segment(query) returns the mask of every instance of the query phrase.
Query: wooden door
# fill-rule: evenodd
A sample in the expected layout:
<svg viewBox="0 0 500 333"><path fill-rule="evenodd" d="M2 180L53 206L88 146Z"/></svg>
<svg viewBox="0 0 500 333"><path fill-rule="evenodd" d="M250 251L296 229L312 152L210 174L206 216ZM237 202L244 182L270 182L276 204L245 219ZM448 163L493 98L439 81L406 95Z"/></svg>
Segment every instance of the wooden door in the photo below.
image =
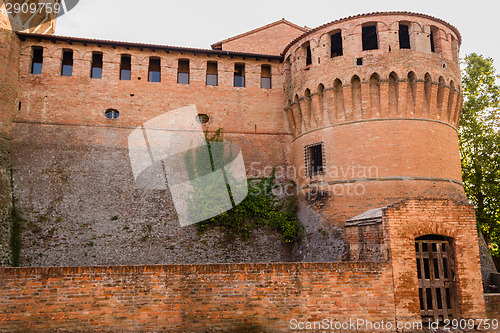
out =
<svg viewBox="0 0 500 333"><path fill-rule="evenodd" d="M421 317L424 322L437 321L442 322L446 319L457 319L456 295L455 293L453 252L449 241L428 239L422 240L417 239L415 243L416 250L419 290L419 294L421 310Z"/></svg>

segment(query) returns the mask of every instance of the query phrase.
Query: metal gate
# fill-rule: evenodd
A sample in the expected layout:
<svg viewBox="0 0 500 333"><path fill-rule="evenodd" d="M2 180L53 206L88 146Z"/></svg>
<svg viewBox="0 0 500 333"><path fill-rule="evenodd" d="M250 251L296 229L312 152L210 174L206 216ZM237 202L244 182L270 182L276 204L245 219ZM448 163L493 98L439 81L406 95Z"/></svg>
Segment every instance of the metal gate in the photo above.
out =
<svg viewBox="0 0 500 333"><path fill-rule="evenodd" d="M415 241L416 251L421 315L423 322L437 321L442 322L446 319L457 319L456 299L454 285L453 256L453 252L449 241L445 240L438 240L421 237ZM443 238L438 236L436 238Z"/></svg>

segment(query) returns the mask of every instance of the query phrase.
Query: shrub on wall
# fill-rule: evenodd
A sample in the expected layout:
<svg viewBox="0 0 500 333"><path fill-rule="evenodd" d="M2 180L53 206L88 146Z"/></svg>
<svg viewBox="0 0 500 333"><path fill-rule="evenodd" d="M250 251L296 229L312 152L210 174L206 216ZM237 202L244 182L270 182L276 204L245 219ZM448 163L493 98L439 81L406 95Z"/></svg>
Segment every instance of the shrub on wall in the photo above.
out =
<svg viewBox="0 0 500 333"><path fill-rule="evenodd" d="M209 228L217 227L227 233L240 236L245 240L249 238L253 229L267 227L278 231L282 236L284 243L290 243L300 238L302 228L296 216L297 206L295 197L279 198L274 191L278 186L276 180L274 169L270 176L261 178L253 178L247 179L248 195L244 200L230 210L197 224L200 235ZM195 189L197 196L188 201L188 205L213 209L217 204L219 192L206 187L202 189ZM203 158L199 159L200 153L194 150L191 155L186 155L185 162L190 174L196 174L196 169L202 168ZM211 157L221 153L213 151L215 146L211 147L210 142L223 142L223 130L219 129L211 136L204 134ZM232 190L227 186L228 193L234 204ZM230 177L233 176L229 173L225 176L231 178L231 184L239 181ZM215 169L213 157L209 164ZM196 215L199 210L195 209L189 212Z"/></svg>

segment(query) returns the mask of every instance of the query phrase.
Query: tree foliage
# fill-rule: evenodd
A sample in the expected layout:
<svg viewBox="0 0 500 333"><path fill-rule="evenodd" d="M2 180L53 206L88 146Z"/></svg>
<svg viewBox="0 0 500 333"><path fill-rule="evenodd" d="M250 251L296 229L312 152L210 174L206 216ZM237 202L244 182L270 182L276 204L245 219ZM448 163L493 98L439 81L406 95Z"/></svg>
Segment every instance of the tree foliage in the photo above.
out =
<svg viewBox="0 0 500 333"><path fill-rule="evenodd" d="M464 63L465 67L463 71L463 86L464 102L460 119L459 134L463 179L464 185L468 198L475 206L478 226L485 236L493 255L499 256L498 247L500 243L500 135L499 131L500 123L500 87L495 81L500 77L496 74L492 58L486 58L473 52L465 58Z"/></svg>

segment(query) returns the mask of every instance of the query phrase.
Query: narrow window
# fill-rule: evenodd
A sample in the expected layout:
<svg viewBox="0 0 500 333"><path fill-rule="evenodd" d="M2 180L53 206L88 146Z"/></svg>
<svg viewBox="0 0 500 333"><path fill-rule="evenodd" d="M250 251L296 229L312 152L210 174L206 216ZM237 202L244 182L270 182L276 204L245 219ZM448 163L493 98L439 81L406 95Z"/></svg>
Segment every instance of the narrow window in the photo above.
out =
<svg viewBox="0 0 500 333"><path fill-rule="evenodd" d="M458 46L458 42L453 35L451 38L452 56L453 59L455 63L459 64L459 55Z"/></svg>
<svg viewBox="0 0 500 333"><path fill-rule="evenodd" d="M338 32L331 35L331 58L341 56L343 55L343 48L341 32Z"/></svg>
<svg viewBox="0 0 500 333"><path fill-rule="evenodd" d="M62 66L61 75L64 76L72 76L73 66L73 51L71 50L64 50L63 53Z"/></svg>
<svg viewBox="0 0 500 333"><path fill-rule="evenodd" d="M103 57L102 53L96 52L94 52L92 56L91 73L91 78L94 78L101 79L102 77L103 61Z"/></svg>
<svg viewBox="0 0 500 333"><path fill-rule="evenodd" d="M234 75L234 87L245 87L245 65L243 64L235 64Z"/></svg>
<svg viewBox="0 0 500 333"><path fill-rule="evenodd" d="M213 86L217 86L218 84L218 66L217 62L207 62L206 84L206 85Z"/></svg>
<svg viewBox="0 0 500 333"><path fill-rule="evenodd" d="M179 59L178 62L178 76L177 83L182 84L189 84L190 82L190 75L189 60L185 59Z"/></svg>
<svg viewBox="0 0 500 333"><path fill-rule="evenodd" d="M399 39L400 49L411 49L410 45L409 26L406 24L401 24L400 22L399 27Z"/></svg>
<svg viewBox="0 0 500 333"><path fill-rule="evenodd" d="M307 174L310 177L320 174L324 173L324 166L323 147L323 143L317 143L305 147L306 166Z"/></svg>
<svg viewBox="0 0 500 333"><path fill-rule="evenodd" d="M267 89L271 89L271 66L267 65L262 65L261 68L261 88Z"/></svg>
<svg viewBox="0 0 500 333"><path fill-rule="evenodd" d="M32 58L31 73L34 74L40 74L42 73L43 59L43 48L41 47L33 47L32 50Z"/></svg>
<svg viewBox="0 0 500 333"><path fill-rule="evenodd" d="M131 56L129 55L123 55L121 56L120 73L120 80L131 80Z"/></svg>
<svg viewBox="0 0 500 333"><path fill-rule="evenodd" d="M149 82L161 82L161 62L160 58L150 58L149 62L148 79Z"/></svg>
<svg viewBox="0 0 500 333"><path fill-rule="evenodd" d="M377 25L369 25L367 26L363 26L362 29L362 41L363 51L368 50L373 50L378 49Z"/></svg>
<svg viewBox="0 0 500 333"><path fill-rule="evenodd" d="M431 27L430 36L430 40L431 52L435 53L437 48L436 45L436 39L437 29L435 27Z"/></svg>
<svg viewBox="0 0 500 333"><path fill-rule="evenodd" d="M306 60L306 66L308 66L312 64L312 54L310 44L309 44L305 46Z"/></svg>

